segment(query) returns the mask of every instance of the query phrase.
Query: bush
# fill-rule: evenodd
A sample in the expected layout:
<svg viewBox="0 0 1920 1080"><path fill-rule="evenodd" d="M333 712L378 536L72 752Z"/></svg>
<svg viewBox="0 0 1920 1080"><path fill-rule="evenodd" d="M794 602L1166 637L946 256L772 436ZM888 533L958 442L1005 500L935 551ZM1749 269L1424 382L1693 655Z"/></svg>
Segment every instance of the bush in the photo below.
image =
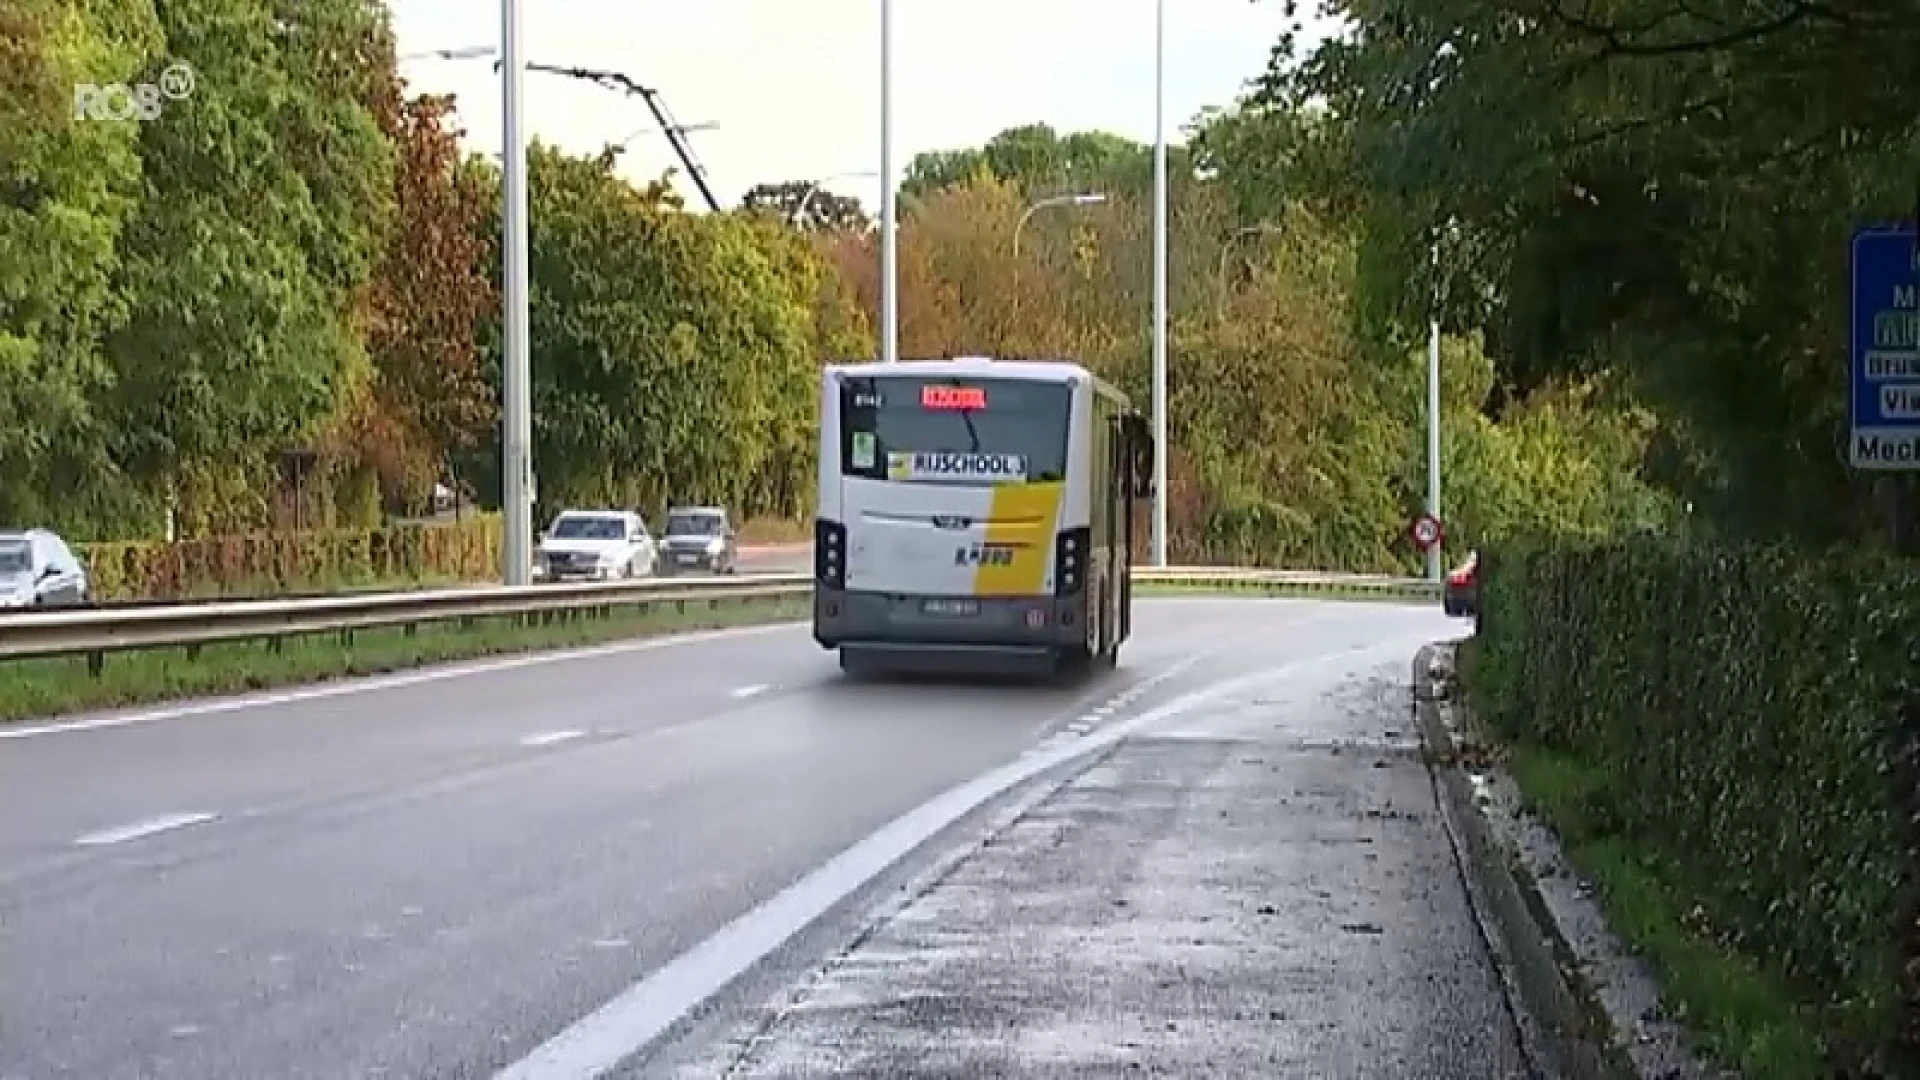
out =
<svg viewBox="0 0 1920 1080"><path fill-rule="evenodd" d="M188 599L192 597L269 595L360 586L495 580L501 565L501 522L498 515L479 515L456 522L389 526L382 529L240 534L180 542L130 542L75 545L76 552L88 564L96 599Z"/></svg>
<svg viewBox="0 0 1920 1080"><path fill-rule="evenodd" d="M1812 558L1788 550L1685 546L1650 538L1600 544L1507 544L1489 552L1481 594L1485 618L1473 663L1476 699L1492 727L1517 743L1563 753L1590 766L1600 779L1591 810L1647 860L1647 868L1696 907L1697 924L1732 951L1749 958L1806 1005L1839 1075L1912 1075L1920 1035L1920 762L1920 568L1867 558Z"/></svg>

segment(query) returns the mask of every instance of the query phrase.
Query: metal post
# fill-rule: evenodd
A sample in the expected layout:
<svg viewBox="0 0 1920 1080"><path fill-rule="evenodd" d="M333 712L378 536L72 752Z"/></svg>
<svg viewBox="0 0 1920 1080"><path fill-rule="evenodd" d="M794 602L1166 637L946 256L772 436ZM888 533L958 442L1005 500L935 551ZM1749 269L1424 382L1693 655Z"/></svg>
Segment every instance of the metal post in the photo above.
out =
<svg viewBox="0 0 1920 1080"><path fill-rule="evenodd" d="M1041 200L1029 206L1017 221L1012 238L1013 284L1012 325L1017 330L1024 294L1021 284L1020 243L1022 233L1027 224L1035 214L1042 210L1060 206L1084 206L1104 204L1107 200L1106 193L1093 192L1055 196Z"/></svg>
<svg viewBox="0 0 1920 1080"><path fill-rule="evenodd" d="M897 209L895 193L893 102L893 0L881 0L881 218L881 353L884 362L890 363L898 361L897 251L896 247Z"/></svg>
<svg viewBox="0 0 1920 1080"><path fill-rule="evenodd" d="M1153 245L1154 249L1152 378L1153 384L1154 496L1152 540L1152 562L1155 567L1168 566L1168 500L1167 481L1169 450L1167 436L1167 399L1168 243L1167 239L1168 197L1167 153L1165 130L1165 66L1166 0L1156 0L1154 192Z"/></svg>
<svg viewBox="0 0 1920 1080"><path fill-rule="evenodd" d="M525 148L522 129L523 35L521 0L502 0L503 166L503 289L504 313L503 387L504 391L502 458L504 526L504 579L508 585L527 585L531 575L532 547L532 490L530 375L528 332L527 232L527 186Z"/></svg>
<svg viewBox="0 0 1920 1080"><path fill-rule="evenodd" d="M1441 406L1440 351L1441 334L1438 316L1439 245L1436 237L1432 249L1433 298L1430 319L1427 408L1428 418L1427 443L1428 469L1427 511L1436 521L1441 520L1441 457L1440 424ZM1426 561L1427 577L1436 582L1442 579L1442 544L1436 544L1427 550Z"/></svg>

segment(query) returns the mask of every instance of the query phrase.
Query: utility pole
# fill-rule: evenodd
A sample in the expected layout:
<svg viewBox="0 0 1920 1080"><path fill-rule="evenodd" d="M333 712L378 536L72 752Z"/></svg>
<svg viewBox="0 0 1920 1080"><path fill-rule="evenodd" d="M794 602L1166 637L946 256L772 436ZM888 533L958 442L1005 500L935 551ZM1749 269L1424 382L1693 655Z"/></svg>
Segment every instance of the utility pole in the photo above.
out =
<svg viewBox="0 0 1920 1080"><path fill-rule="evenodd" d="M894 162L893 74L892 68L894 45L893 0L880 0L881 12L881 198L881 353L883 362L892 363L898 360L897 234L896 176Z"/></svg>
<svg viewBox="0 0 1920 1080"><path fill-rule="evenodd" d="M531 70L592 82L642 99L676 155L682 163L710 211L719 213L722 209L708 181L706 168L694 152L685 134L698 127L679 124L656 89L644 85L621 72L549 64L533 63L526 66Z"/></svg>
<svg viewBox="0 0 1920 1080"><path fill-rule="evenodd" d="M1167 482L1169 451L1167 435L1168 386L1167 369L1168 274L1168 185L1165 122L1166 0L1156 0L1154 194L1153 248L1154 252L1152 360L1154 467L1154 498L1152 540L1152 565L1164 568L1168 563L1168 499Z"/></svg>
<svg viewBox="0 0 1920 1080"><path fill-rule="evenodd" d="M503 509L505 514L503 579L507 585L528 585L532 568L532 489L530 371L528 331L527 222L528 199L523 118L523 28L521 0L502 0L503 170L503 408L502 457Z"/></svg>
<svg viewBox="0 0 1920 1080"><path fill-rule="evenodd" d="M1441 412L1440 350L1441 335L1439 318L1440 290L1439 234L1437 230L1431 246L1430 316L1428 361L1427 440L1428 469L1427 512L1437 521L1441 521L1441 446L1440 434ZM1436 543L1426 551L1427 577L1437 583L1442 577L1442 544Z"/></svg>

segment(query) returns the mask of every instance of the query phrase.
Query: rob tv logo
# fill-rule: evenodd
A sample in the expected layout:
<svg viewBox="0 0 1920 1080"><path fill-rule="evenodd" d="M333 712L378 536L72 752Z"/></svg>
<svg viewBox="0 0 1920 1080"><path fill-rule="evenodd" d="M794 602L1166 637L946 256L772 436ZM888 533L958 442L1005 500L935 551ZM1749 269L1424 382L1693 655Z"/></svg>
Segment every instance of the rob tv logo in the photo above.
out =
<svg viewBox="0 0 1920 1080"><path fill-rule="evenodd" d="M168 103L185 100L194 92L196 79L194 71L186 63L174 63L161 72L156 82L98 84L86 83L74 85L73 110L75 119L98 121L152 121L160 115Z"/></svg>

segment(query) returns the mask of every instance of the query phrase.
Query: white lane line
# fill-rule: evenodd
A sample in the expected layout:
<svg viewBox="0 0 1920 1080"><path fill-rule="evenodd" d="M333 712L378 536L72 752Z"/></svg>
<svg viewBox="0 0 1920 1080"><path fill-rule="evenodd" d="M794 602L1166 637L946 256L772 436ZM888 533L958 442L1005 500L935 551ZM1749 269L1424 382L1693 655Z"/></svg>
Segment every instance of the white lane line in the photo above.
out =
<svg viewBox="0 0 1920 1080"><path fill-rule="evenodd" d="M529 654L291 690L204 701L74 721L29 725L0 725L0 740L17 739L125 727L149 722L245 710L429 684L445 680L582 659L590 659L788 631L806 626L798 621L696 632L674 636L636 640L562 651Z"/></svg>
<svg viewBox="0 0 1920 1080"><path fill-rule="evenodd" d="M1009 763L950 790L885 825L765 903L742 916L496 1074L496 1080L554 1080L598 1077L647 1045L670 1026L833 907L940 832L987 801L1051 769L1105 749L1139 731L1244 689L1285 677L1314 664L1348 659L1336 653L1281 665L1207 686L1180 696L1138 716L1075 739L1046 742ZM1192 666L1198 658L1189 657L1146 683L1155 686Z"/></svg>
<svg viewBox="0 0 1920 1080"><path fill-rule="evenodd" d="M562 730L539 733L527 736L520 740L520 745L524 747L545 747L583 737L585 732L577 730Z"/></svg>
<svg viewBox="0 0 1920 1080"><path fill-rule="evenodd" d="M746 699L763 693L771 688L770 684L757 684L738 688L732 691L730 696L735 699Z"/></svg>
<svg viewBox="0 0 1920 1080"><path fill-rule="evenodd" d="M116 844L215 820L219 815L209 812L194 812L163 815L115 828L87 834L75 839L74 844L81 846L100 846Z"/></svg>

